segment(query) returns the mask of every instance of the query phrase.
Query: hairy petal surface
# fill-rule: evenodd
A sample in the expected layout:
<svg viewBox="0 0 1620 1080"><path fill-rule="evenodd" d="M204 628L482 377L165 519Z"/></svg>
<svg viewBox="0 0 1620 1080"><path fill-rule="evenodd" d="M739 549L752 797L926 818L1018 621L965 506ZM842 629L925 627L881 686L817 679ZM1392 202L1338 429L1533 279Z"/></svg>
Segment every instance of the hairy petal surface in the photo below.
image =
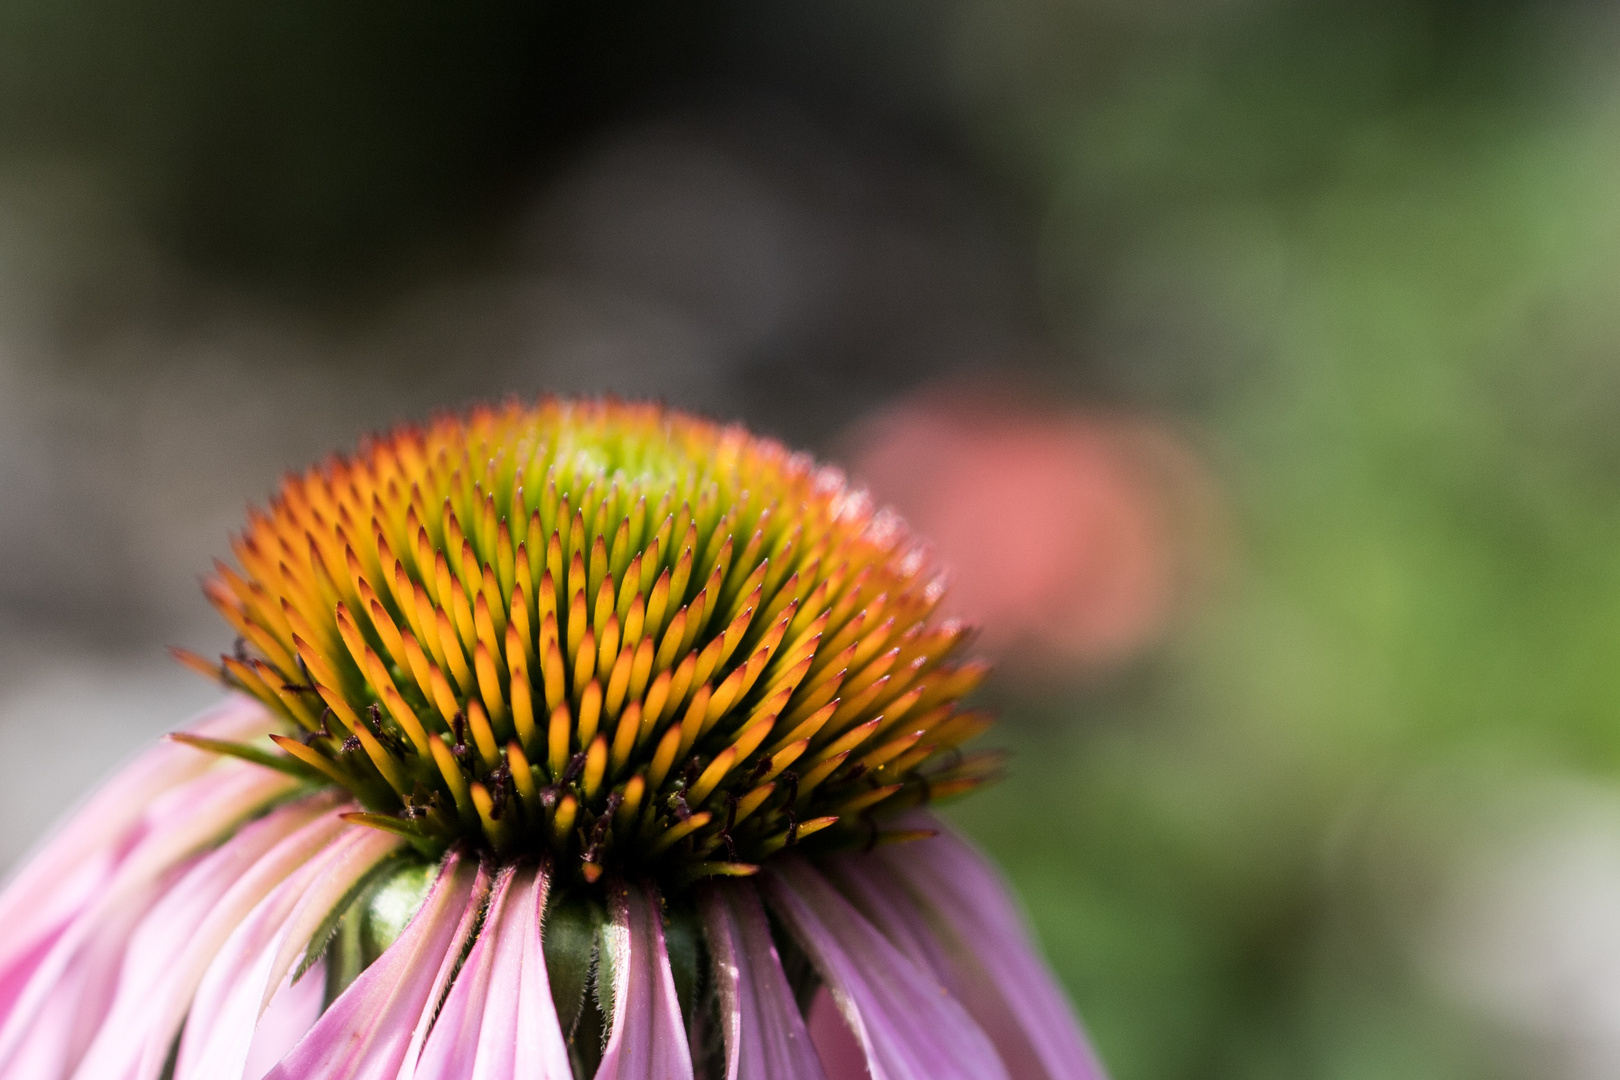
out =
<svg viewBox="0 0 1620 1080"><path fill-rule="evenodd" d="M419 1059L413 1064L408 1061L401 1075L444 1080L460 1080L471 1077L480 1056L492 1060L499 1052L494 1046L481 1055L482 1020L486 1005L490 1005L490 986L500 947L498 925L504 916L515 870L508 866L496 878L484 927L475 940L428 1034Z"/></svg>
<svg viewBox="0 0 1620 1080"><path fill-rule="evenodd" d="M535 1080L572 1080L567 1048L556 1011L543 950L542 919L549 889L548 867L543 866L528 871L532 876L521 902L514 907L511 916L522 943L515 995L517 1007L513 1076ZM510 986L510 974L498 963L495 977L497 990L503 992ZM501 959L508 964L513 957L509 946Z"/></svg>
<svg viewBox="0 0 1620 1080"><path fill-rule="evenodd" d="M726 1080L824 1080L822 1067L777 953L762 904L751 882L717 884L702 895L701 904L706 937L713 960L727 1055Z"/></svg>
<svg viewBox="0 0 1620 1080"><path fill-rule="evenodd" d="M912 815L912 825L939 831L934 837L847 860L847 865L860 867L871 894L882 894L908 927L923 928L935 941L924 946L932 957L942 957L951 969L950 983L968 1009L991 1036L1014 1075L1039 1080L1101 1080L1106 1074L1084 1035L1068 999L1034 949L1025 922L996 869L975 848L931 815Z"/></svg>
<svg viewBox="0 0 1620 1080"><path fill-rule="evenodd" d="M463 959L473 945L491 893L490 865L480 859L471 893L453 935L454 946L444 954L427 992L424 1007L414 1021L398 1075L401 1080L409 1080L435 1024L441 1006L446 1000ZM468 860L478 857L469 855Z"/></svg>
<svg viewBox="0 0 1620 1080"><path fill-rule="evenodd" d="M611 1030L595 1080L692 1080L693 1068L665 941L657 897L641 886L617 882L611 889L612 920L607 935L606 960L611 964L613 1008Z"/></svg>
<svg viewBox="0 0 1620 1080"><path fill-rule="evenodd" d="M264 1080L394 1080L406 1058L414 1030L429 1023L440 985L449 981L445 969L453 969L473 929L487 890L486 877L475 859L452 850L422 906L400 937L339 996L298 1044L267 1074Z"/></svg>
<svg viewBox="0 0 1620 1080"><path fill-rule="evenodd" d="M815 869L799 858L785 858L773 867L765 882L768 897L810 957L864 1051L873 1080L1007 1080L1007 1072L988 1037L937 980L906 957Z"/></svg>

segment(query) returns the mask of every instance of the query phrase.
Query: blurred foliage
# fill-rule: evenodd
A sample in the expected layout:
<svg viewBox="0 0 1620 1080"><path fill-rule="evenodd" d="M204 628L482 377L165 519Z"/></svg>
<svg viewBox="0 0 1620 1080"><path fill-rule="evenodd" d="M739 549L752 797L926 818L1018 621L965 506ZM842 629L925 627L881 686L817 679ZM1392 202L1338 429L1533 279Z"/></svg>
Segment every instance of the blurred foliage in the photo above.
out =
<svg viewBox="0 0 1620 1080"><path fill-rule="evenodd" d="M285 291L306 303L339 286L342 300L433 260L462 257L495 246L542 180L606 129L690 103L776 95L861 125L916 132L911 141L931 141L944 127L939 56L907 38L927 8L913 0L885 12L843 0L831 6L796 0L762 8L744 0L605 0L476 0L461 5L412 0L381 10L354 0L164 4L148 0L20 0L0 11L0 147L7 167L33 159L70 158L145 222L168 248L208 274Z"/></svg>
<svg viewBox="0 0 1620 1080"><path fill-rule="evenodd" d="M528 193L533 177L653 85L665 85L712 51L714 19L647 0L600 4L482 0L456 5L412 0L381 10L367 4L236 0L220 4L165 4L142 0L23 0L0 11L0 135L12 156L65 154L91 161L104 180L176 249L207 270L298 289L329 288L357 270L375 273L429 245L454 246L456 235L491 225Z"/></svg>
<svg viewBox="0 0 1620 1080"><path fill-rule="evenodd" d="M1619 759L1620 503L1614 418L1619 399L1616 92L1608 15L1543 7L1269 4L1142 32L1154 40L1065 86L1086 27L1078 8L1028 4L1029 21L1000 47L1036 62L994 68L1008 83L982 86L981 127L1003 146L1028 146L1028 172L1050 191L1042 245L1047 307L1078 355L1106 357L1076 378L1080 385L1184 410L1202 420L1223 467L1242 537L1241 569L1182 640L1115 693L1078 698L1069 716L1028 725L1014 781L959 816L1006 860L1119 1077L1431 1077L1548 1075L1427 982L1368 891L1357 819L1395 784L1441 762L1510 761L1509 781L1561 770L1610 777ZM1010 113L1028 125L1011 135L992 118ZM976 32L1010 24L983 10Z"/></svg>

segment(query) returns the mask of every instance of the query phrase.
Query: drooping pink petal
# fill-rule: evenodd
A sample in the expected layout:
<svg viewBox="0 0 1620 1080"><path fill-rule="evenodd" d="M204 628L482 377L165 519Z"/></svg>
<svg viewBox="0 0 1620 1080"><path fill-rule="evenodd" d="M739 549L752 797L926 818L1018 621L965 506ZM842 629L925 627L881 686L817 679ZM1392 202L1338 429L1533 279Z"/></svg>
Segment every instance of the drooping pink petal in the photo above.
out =
<svg viewBox="0 0 1620 1080"><path fill-rule="evenodd" d="M490 995L490 987L500 947L499 924L504 914L515 870L508 866L497 875L484 925L461 967L425 1042L419 1059L415 1062L407 1061L400 1077L413 1076L438 1080L458 1080L472 1076L481 1046L482 1015ZM491 1057L497 1051L491 1046Z"/></svg>
<svg viewBox="0 0 1620 1080"><path fill-rule="evenodd" d="M244 819L297 786L289 776L171 743L148 752L107 784L31 857L0 895L0 924L8 929L0 941L0 1024L25 1005L21 995L37 971L54 954L58 969L71 958L71 944L65 953L56 948L72 924L96 904L104 909L110 894L145 888L191 854L230 833ZM269 722L260 707L234 699L200 726L219 737L247 737Z"/></svg>
<svg viewBox="0 0 1620 1080"><path fill-rule="evenodd" d="M207 856L154 907L131 938L112 1005L74 1075L81 1080L157 1080L204 972L237 925L269 892L316 858L345 826L331 810L338 796L324 792L282 807L246 827Z"/></svg>
<svg viewBox="0 0 1620 1080"><path fill-rule="evenodd" d="M572 1074L544 963L539 927L547 891L547 876L535 867L508 868L497 879L483 930L459 972L410 1076L426 1080L571 1080Z"/></svg>
<svg viewBox="0 0 1620 1080"><path fill-rule="evenodd" d="M38 922L49 922L64 906L65 898L83 891L83 875L78 872L96 857L118 849L157 795L218 767L247 769L246 763L223 761L217 756L177 743L166 741L147 750L115 774L74 810L25 857L0 892L0 924L9 929L0 946L0 968L4 967L16 950L27 948ZM210 737L236 741L251 740L274 729L274 720L261 704L234 694L199 717L188 729Z"/></svg>
<svg viewBox="0 0 1620 1080"><path fill-rule="evenodd" d="M413 1022L399 1072L399 1080L409 1080L431 1033L441 1005L446 1000L464 957L473 944L492 889L489 863L480 860L470 900L465 905L453 935L456 945L445 954L429 986L424 1006Z"/></svg>
<svg viewBox="0 0 1620 1080"><path fill-rule="evenodd" d="M0 1074L10 1080L54 1080L66 1076L94 1033L96 1020L104 1013L115 982L124 942L146 907L136 903L127 911L113 911L83 940L52 987L52 991L31 1014L31 1021L11 1046Z"/></svg>
<svg viewBox="0 0 1620 1080"><path fill-rule="evenodd" d="M78 911L69 913L69 923L53 933L51 946L38 959L24 958L30 967L23 986L0 1019L0 1075L4 1075L28 1044L38 1044L47 1028L40 1022L41 1010L61 1008L65 1001L80 1024L97 1035L118 983L130 934L171 885L185 878L179 869L198 849L216 838L218 825L201 826L195 819L201 817L235 823L282 790L279 784L266 787L263 778L278 776L266 770L248 767L203 776L177 790L191 798L195 816L167 818L145 832ZM281 824L270 824L261 829L246 829L242 851L256 851L259 841L274 842ZM89 1040L84 1038L62 1057L63 1067L71 1071ZM298 810L275 820L294 828Z"/></svg>
<svg viewBox="0 0 1620 1080"><path fill-rule="evenodd" d="M537 1080L570 1080L572 1073L564 1037L556 1011L543 949L542 920L549 890L549 867L543 866L532 871L533 877L522 903L515 908L512 916L522 940L521 965L517 983L516 1046L513 1060L515 1077ZM498 967L496 975L496 988L508 986L506 974Z"/></svg>
<svg viewBox="0 0 1620 1080"><path fill-rule="evenodd" d="M727 1056L726 1080L823 1080L823 1070L775 948L763 907L751 882L735 882L713 887L703 895L701 902L707 940L714 963Z"/></svg>
<svg viewBox="0 0 1620 1080"><path fill-rule="evenodd" d="M936 942L933 955L945 957L953 972L952 982L964 1004L991 1036L1014 1075L1039 1080L1101 1080L1106 1074L1084 1035L1068 999L1035 951L1023 918L995 868L967 842L934 817L919 814L910 824L939 831L935 837L875 852L861 874L870 894L884 894L896 910L909 906L914 915L897 917L915 927L926 927ZM849 865L860 865L861 857L850 857Z"/></svg>
<svg viewBox="0 0 1620 1080"><path fill-rule="evenodd" d="M402 845L401 838L374 830L352 827L338 836L329 850L319 854L275 887L231 933L201 980L187 1018L174 1074L175 1080L238 1080L243 1076L261 1018L278 988L281 996L300 997L300 992L283 987L293 958L306 945L325 914L368 872ZM303 1031L282 1046L283 1051L291 1048ZM314 918L300 918L300 912L314 914Z"/></svg>
<svg viewBox="0 0 1620 1080"><path fill-rule="evenodd" d="M768 897L806 951L866 1053L872 1080L1007 1080L1008 1075L988 1037L936 979L909 960L815 870L801 859L787 858L775 863L765 882Z"/></svg>
<svg viewBox="0 0 1620 1080"><path fill-rule="evenodd" d="M817 988L806 1016L806 1025L820 1062L829 1080L871 1080L863 1047L848 1026L830 992L824 985Z"/></svg>
<svg viewBox="0 0 1620 1080"><path fill-rule="evenodd" d="M26 951L12 952L9 963L0 972L0 1018L9 1015L34 972L61 936L67 925L65 921L49 929L31 936L31 943Z"/></svg>
<svg viewBox="0 0 1620 1080"><path fill-rule="evenodd" d="M687 1037L674 984L657 898L644 887L619 882L612 887L611 906L612 921L608 928L605 959L611 965L613 1013L610 1033L595 1080L692 1080L693 1071Z"/></svg>
<svg viewBox="0 0 1620 1080"><path fill-rule="evenodd" d="M258 1080L286 1055L313 1026L321 1015L325 1004L326 976L325 962L316 962L297 982L290 982L290 973L275 994L253 1030L251 1047L241 1075L252 1080Z"/></svg>
<svg viewBox="0 0 1620 1080"><path fill-rule="evenodd" d="M894 882L885 865L868 853L837 856L822 861L820 868L873 924L903 953L923 970L929 973L955 997L967 1005L956 965L909 895Z"/></svg>
<svg viewBox="0 0 1620 1080"><path fill-rule="evenodd" d="M449 981L444 969L452 970L473 930L487 890L487 876L476 860L453 850L447 857L428 896L401 936L338 997L299 1043L266 1074L264 1080L395 1080L418 1025L429 1024L441 981Z"/></svg>

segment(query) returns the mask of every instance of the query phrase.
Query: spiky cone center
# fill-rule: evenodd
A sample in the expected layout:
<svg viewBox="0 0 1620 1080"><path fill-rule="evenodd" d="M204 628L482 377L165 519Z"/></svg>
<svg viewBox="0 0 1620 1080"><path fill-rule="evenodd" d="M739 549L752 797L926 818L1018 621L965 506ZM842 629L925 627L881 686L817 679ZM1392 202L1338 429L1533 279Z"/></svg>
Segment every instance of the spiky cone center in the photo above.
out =
<svg viewBox="0 0 1620 1080"><path fill-rule="evenodd" d="M709 875L750 873L773 854L796 845L831 847L882 843L884 816L976 787L994 771L994 761L959 751L989 721L957 704L984 676L983 664L959 661L965 628L931 619L942 589L901 523L846 486L841 474L749 433L655 406L551 400L486 408L397 429L285 482L233 544L240 569L219 565L205 591L240 635L235 653L206 669L280 714L289 726L271 749L195 742L349 790L363 807L355 822L403 834L427 855L464 842L504 857L542 853L594 883L606 870L654 878L667 890Z"/></svg>

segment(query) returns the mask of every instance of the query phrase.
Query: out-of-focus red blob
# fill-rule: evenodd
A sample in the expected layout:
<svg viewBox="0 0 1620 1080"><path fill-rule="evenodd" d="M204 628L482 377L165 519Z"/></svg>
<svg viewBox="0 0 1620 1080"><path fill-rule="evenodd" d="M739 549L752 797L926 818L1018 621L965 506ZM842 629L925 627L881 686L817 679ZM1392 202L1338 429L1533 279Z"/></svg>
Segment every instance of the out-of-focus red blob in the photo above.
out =
<svg viewBox="0 0 1620 1080"><path fill-rule="evenodd" d="M985 386L957 385L929 390L882 412L857 428L849 443L852 474L870 488L876 501L894 506L933 547L952 575L945 609L983 627L982 644L1013 668L1059 673L1104 668L1130 658L1159 636L1192 586L1208 575L1216 515L1208 472L1183 439L1167 426L1137 417L1043 406Z"/></svg>

